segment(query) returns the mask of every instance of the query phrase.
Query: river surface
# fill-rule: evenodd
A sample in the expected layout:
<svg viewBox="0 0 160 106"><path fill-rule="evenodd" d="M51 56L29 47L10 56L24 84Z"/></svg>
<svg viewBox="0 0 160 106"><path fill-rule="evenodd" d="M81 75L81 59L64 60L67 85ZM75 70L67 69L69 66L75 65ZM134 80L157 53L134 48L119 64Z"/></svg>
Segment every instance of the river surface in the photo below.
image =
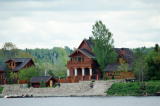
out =
<svg viewBox="0 0 160 106"><path fill-rule="evenodd" d="M47 98L0 98L0 106L160 106L160 97L49 97Z"/></svg>

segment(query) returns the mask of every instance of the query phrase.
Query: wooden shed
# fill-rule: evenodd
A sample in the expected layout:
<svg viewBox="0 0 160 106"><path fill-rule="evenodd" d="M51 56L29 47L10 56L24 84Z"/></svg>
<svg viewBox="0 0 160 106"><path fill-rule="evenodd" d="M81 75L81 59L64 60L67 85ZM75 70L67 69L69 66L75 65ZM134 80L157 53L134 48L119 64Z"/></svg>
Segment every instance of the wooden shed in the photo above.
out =
<svg viewBox="0 0 160 106"><path fill-rule="evenodd" d="M31 86L37 88L41 87L43 83L44 85L42 86L46 87L54 87L52 86L56 83L56 79L51 76L35 76L37 77L32 77L30 81Z"/></svg>

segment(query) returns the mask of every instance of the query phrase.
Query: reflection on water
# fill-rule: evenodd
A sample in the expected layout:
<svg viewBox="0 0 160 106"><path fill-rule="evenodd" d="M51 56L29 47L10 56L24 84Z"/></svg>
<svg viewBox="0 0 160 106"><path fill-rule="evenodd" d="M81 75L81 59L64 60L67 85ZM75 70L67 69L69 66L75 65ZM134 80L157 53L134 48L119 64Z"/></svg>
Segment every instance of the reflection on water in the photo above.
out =
<svg viewBox="0 0 160 106"><path fill-rule="evenodd" d="M0 98L0 106L160 106L160 97L50 97L48 98Z"/></svg>

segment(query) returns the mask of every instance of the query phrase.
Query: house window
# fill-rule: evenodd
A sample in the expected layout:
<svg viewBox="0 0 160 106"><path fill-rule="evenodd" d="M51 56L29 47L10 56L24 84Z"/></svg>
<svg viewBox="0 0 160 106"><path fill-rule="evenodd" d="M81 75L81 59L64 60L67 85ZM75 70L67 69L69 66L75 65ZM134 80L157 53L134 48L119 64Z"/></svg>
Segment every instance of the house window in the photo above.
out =
<svg viewBox="0 0 160 106"><path fill-rule="evenodd" d="M83 62L84 60L84 58L79 56L77 58L78 63L79 62Z"/></svg>

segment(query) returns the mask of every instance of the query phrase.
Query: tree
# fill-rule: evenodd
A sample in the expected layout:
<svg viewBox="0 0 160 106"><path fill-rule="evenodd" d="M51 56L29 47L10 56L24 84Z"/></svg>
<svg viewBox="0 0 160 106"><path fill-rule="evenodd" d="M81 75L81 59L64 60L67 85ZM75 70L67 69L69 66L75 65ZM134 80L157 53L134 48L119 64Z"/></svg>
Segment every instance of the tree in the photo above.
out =
<svg viewBox="0 0 160 106"><path fill-rule="evenodd" d="M7 58L11 58L15 57L18 53L18 49L17 49L16 45L11 42L6 42L2 48L3 55Z"/></svg>
<svg viewBox="0 0 160 106"><path fill-rule="evenodd" d="M19 80L25 80L29 81L32 77L37 76L39 76L39 72L37 71L36 67L32 66L33 67L26 68L19 71L18 76Z"/></svg>
<svg viewBox="0 0 160 106"><path fill-rule="evenodd" d="M65 67L60 66L62 65L54 65L53 68L48 71L48 74L52 76L63 78L65 78L67 74L66 72L67 68Z"/></svg>
<svg viewBox="0 0 160 106"><path fill-rule="evenodd" d="M156 43L155 47L154 51L153 51L150 53L149 54L147 57L148 72L148 76L150 80L160 80L160 54L159 47Z"/></svg>
<svg viewBox="0 0 160 106"><path fill-rule="evenodd" d="M100 66L101 71L102 70L104 76L106 74L103 71L106 66L107 65L116 61L116 58L117 56L115 52L114 47L113 45L114 41L112 37L113 36L112 34L106 27L102 22L103 21L98 21L94 24L96 25L93 25L92 32L93 36L91 38L93 42L94 46L93 47L93 51L96 56L96 59Z"/></svg>
<svg viewBox="0 0 160 106"><path fill-rule="evenodd" d="M9 77L11 83L17 83L18 75L16 72L10 72L9 75L10 79Z"/></svg>
<svg viewBox="0 0 160 106"><path fill-rule="evenodd" d="M146 54L146 48L142 47L144 48L138 48L134 50L134 55L135 57L133 65L133 70L135 71L133 71L135 75L135 76L139 81L143 81L144 79L148 79L147 73L148 67L146 60L146 56L148 52Z"/></svg>
<svg viewBox="0 0 160 106"><path fill-rule="evenodd" d="M127 63L123 63L122 65L121 63L119 67L118 65L118 70L122 72L128 72L129 66Z"/></svg>

